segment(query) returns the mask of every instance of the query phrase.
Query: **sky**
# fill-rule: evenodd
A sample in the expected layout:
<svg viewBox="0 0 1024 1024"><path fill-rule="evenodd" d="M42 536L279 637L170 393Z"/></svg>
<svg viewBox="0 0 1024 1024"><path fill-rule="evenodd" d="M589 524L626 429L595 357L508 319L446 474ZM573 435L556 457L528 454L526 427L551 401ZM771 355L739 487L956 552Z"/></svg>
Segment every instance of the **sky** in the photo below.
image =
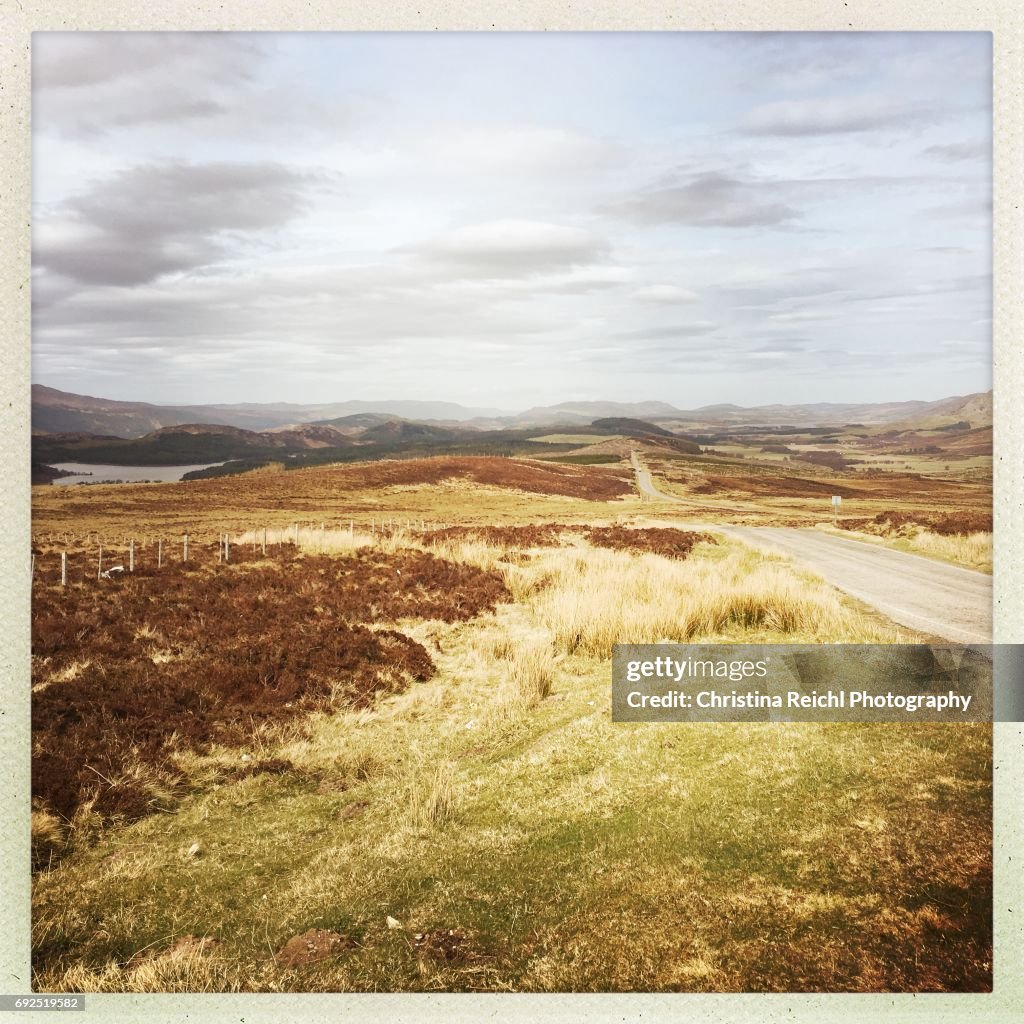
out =
<svg viewBox="0 0 1024 1024"><path fill-rule="evenodd" d="M33 34L33 380L63 390L115 399L179 403L421 399L508 410L579 400L664 401L677 405L929 400L991 388L991 36L985 33L72 33Z"/></svg>

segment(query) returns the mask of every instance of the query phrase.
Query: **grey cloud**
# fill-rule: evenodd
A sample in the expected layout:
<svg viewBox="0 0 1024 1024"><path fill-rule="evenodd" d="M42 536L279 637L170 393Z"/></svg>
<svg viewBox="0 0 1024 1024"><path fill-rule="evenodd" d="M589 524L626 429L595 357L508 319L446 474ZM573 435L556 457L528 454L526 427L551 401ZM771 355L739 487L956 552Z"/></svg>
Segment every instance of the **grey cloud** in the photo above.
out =
<svg viewBox="0 0 1024 1024"><path fill-rule="evenodd" d="M925 155L931 156L946 162L959 162L971 160L987 160L991 159L992 149L991 142L987 141L941 144L929 146L923 151Z"/></svg>
<svg viewBox="0 0 1024 1024"><path fill-rule="evenodd" d="M183 69L185 65L201 66L207 82L247 76L252 61L260 59L264 53L263 45L252 34L191 32L187 33L152 32L38 32L33 37L33 86L38 89L79 89L128 78L137 83L139 76L151 76L166 68Z"/></svg>
<svg viewBox="0 0 1024 1024"><path fill-rule="evenodd" d="M706 335L716 330L719 325L711 322L698 322L694 323L666 326L655 326L616 333L615 338L622 340L669 340Z"/></svg>
<svg viewBox="0 0 1024 1024"><path fill-rule="evenodd" d="M866 96L849 96L823 99L784 100L761 105L749 111L740 128L746 134L772 136L808 136L865 132L916 124L921 125L936 120L936 111L920 104L894 101L886 97Z"/></svg>
<svg viewBox="0 0 1024 1024"><path fill-rule="evenodd" d="M369 356L392 350L399 339L430 348L432 363L441 343L511 338L519 340L544 334L558 324L540 310L499 308L492 301L456 300L436 287L440 277L414 269L379 265L342 271L291 271L284 268L246 276L223 272L177 280L164 279L132 288L100 287L83 290L55 306L43 304L34 313L35 352L48 358L76 348L85 338L109 338L127 360L142 346L164 343L182 354L234 352L239 362L256 346L267 344L279 350L284 338L290 347L305 344L324 354L325 359Z"/></svg>
<svg viewBox="0 0 1024 1024"><path fill-rule="evenodd" d="M177 163L136 167L123 172L66 201L58 210L40 218L33 252L35 264L83 284L139 285L169 273L192 270L218 261L228 253L228 238L237 246L238 235L279 228L306 209L308 188L318 180L318 176L272 164L211 163L198 165Z"/></svg>
<svg viewBox="0 0 1024 1024"><path fill-rule="evenodd" d="M37 33L33 42L33 88L34 122L50 131L59 128L73 135L103 134L113 127L212 118L226 113L252 88L253 76L266 57L265 43L250 34L214 33L78 32L74 33Z"/></svg>
<svg viewBox="0 0 1024 1024"><path fill-rule="evenodd" d="M776 184L742 180L720 171L713 171L695 175L671 184L656 185L631 198L604 206L606 212L628 217L642 224L679 223L693 226L738 228L779 226L797 219L798 212L780 199Z"/></svg>

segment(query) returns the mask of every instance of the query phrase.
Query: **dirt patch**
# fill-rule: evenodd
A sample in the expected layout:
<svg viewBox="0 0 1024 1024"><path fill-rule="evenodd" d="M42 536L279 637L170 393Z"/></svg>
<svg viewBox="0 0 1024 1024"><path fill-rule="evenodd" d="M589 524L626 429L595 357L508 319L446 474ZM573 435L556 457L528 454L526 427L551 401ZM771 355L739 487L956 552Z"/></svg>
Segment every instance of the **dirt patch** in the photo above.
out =
<svg viewBox="0 0 1024 1024"><path fill-rule="evenodd" d="M338 816L340 820L352 820L360 817L366 812L370 805L368 800L359 800L347 805L340 811Z"/></svg>
<svg viewBox="0 0 1024 1024"><path fill-rule="evenodd" d="M462 929L438 929L427 932L414 934L413 947L420 955L453 963L463 963L472 958L472 953L468 937Z"/></svg>
<svg viewBox="0 0 1024 1024"><path fill-rule="evenodd" d="M289 968L299 967L325 960L337 955L355 945L352 939L344 934L323 929L311 929L305 933L293 937L274 955L278 966Z"/></svg>

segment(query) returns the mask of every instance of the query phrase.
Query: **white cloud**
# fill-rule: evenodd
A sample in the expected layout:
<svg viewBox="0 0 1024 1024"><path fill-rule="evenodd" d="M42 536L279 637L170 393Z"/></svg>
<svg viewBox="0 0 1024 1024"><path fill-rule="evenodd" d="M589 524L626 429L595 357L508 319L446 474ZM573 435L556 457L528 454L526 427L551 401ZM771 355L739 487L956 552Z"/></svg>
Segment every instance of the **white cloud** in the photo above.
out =
<svg viewBox="0 0 1024 1024"><path fill-rule="evenodd" d="M588 231L563 225L530 220L502 219L457 228L417 246L416 251L425 258L458 265L464 271L470 271L485 276L513 276L533 274L548 270L582 266L599 261L607 253L608 245L603 239Z"/></svg>
<svg viewBox="0 0 1024 1024"><path fill-rule="evenodd" d="M698 297L695 292L670 284L656 284L642 287L634 291L631 297L642 302L669 305L691 303L697 301Z"/></svg>

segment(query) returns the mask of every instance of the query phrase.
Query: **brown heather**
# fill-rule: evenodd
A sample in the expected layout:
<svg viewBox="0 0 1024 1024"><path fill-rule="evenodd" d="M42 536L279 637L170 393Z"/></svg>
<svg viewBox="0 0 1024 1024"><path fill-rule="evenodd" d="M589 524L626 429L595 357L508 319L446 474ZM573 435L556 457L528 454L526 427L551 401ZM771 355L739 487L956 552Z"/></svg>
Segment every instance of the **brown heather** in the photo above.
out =
<svg viewBox="0 0 1024 1024"><path fill-rule="evenodd" d="M296 555L290 544L277 561L258 561L238 547L236 564L191 568L174 565L117 579L81 582L64 591L52 581L36 588L33 612L33 795L36 806L70 819L85 802L102 817L138 818L160 805L151 780L130 777L129 765L158 776L163 796L183 782L170 757L183 749L202 750L213 744L245 744L259 723L287 721L317 710L367 707L380 693L392 693L433 674L434 664L423 646L400 631L369 626L413 617L451 622L470 619L508 596L499 574L443 561L423 551L383 552L364 549L343 560Z"/></svg>

